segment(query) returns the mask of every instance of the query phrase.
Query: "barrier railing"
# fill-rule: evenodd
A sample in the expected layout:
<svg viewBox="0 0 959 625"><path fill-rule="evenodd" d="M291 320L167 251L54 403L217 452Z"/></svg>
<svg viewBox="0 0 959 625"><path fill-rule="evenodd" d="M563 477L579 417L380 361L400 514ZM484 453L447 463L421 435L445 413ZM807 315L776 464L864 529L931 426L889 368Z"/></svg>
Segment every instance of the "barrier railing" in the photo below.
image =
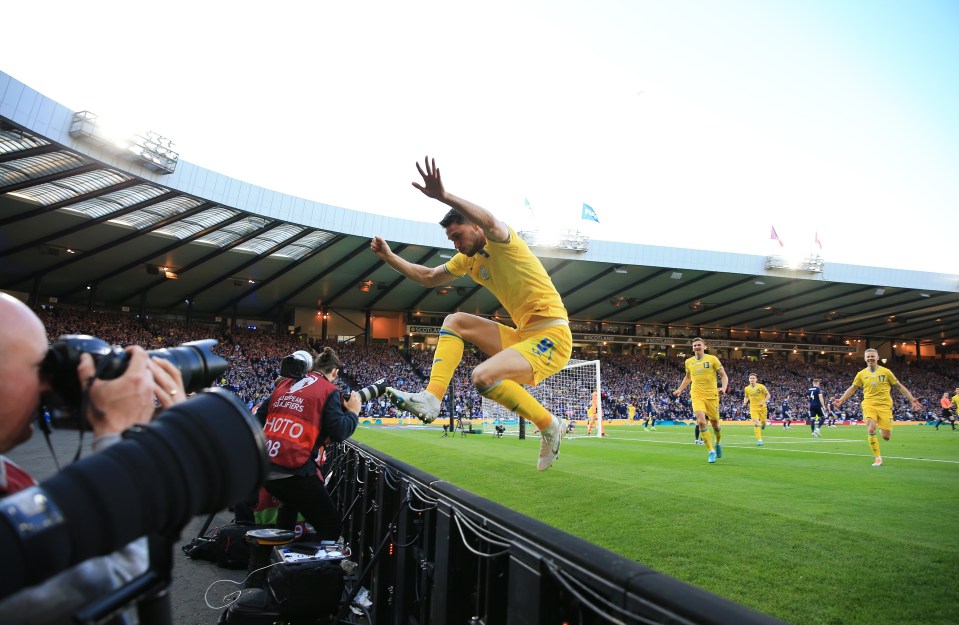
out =
<svg viewBox="0 0 959 625"><path fill-rule="evenodd" d="M344 532L358 566L354 573L352 595L366 587L372 605L367 609L370 624L463 625L642 624L704 624L773 625L782 621L687 584L462 489L352 440L332 447L328 459L329 487L344 517Z"/></svg>

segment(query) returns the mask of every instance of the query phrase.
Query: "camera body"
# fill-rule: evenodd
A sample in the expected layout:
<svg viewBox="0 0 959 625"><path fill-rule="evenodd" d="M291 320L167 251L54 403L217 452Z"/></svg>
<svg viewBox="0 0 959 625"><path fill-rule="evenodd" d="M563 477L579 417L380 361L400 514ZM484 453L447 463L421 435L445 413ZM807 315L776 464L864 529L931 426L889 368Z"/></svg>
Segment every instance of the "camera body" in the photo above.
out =
<svg viewBox="0 0 959 625"><path fill-rule="evenodd" d="M50 386L52 390L44 395L43 402L50 415L50 426L59 429L88 429L84 417L79 411L83 393L76 371L82 353L87 353L92 356L96 369L96 377L100 379L114 379L122 375L126 369L129 357L127 352L98 338L87 335L62 335L51 345L41 365L40 375ZM226 371L229 363L210 350L218 342L214 339L204 339L186 343L177 347L147 351L150 357L167 359L180 370L186 393L193 393L205 388Z"/></svg>
<svg viewBox="0 0 959 625"><path fill-rule="evenodd" d="M280 376L297 380L301 379L309 373L313 366L313 359L311 354L304 350L298 350L292 354L283 358L281 362L280 371Z"/></svg>

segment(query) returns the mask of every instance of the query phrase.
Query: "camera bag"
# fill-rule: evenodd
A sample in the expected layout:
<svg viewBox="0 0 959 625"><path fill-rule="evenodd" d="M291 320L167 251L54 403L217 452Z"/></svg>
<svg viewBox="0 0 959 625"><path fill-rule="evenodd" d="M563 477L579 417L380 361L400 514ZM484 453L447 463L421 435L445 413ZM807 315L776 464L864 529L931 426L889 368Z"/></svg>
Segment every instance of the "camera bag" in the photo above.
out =
<svg viewBox="0 0 959 625"><path fill-rule="evenodd" d="M248 566L250 556L251 546L245 539L246 533L251 530L272 528L272 525L262 525L250 523L236 522L215 528L206 535L200 535L181 547L187 557L196 560L205 560L213 562L223 568L242 569Z"/></svg>
<svg viewBox="0 0 959 625"><path fill-rule="evenodd" d="M283 617L292 617L334 615L338 610L344 587L344 571L341 564L346 558L341 547L331 543L293 543L284 547L275 547L271 555L271 567L267 575L267 586L272 595L279 612Z"/></svg>
<svg viewBox="0 0 959 625"><path fill-rule="evenodd" d="M218 625L271 625L283 621L269 592L260 588L247 588L240 591L240 596L219 616Z"/></svg>
<svg viewBox="0 0 959 625"><path fill-rule="evenodd" d="M247 523L229 523L214 530L213 542L214 542L213 554L215 563L222 568L239 569L246 568L249 562L251 546L245 539L246 533L251 530L271 528L273 526Z"/></svg>

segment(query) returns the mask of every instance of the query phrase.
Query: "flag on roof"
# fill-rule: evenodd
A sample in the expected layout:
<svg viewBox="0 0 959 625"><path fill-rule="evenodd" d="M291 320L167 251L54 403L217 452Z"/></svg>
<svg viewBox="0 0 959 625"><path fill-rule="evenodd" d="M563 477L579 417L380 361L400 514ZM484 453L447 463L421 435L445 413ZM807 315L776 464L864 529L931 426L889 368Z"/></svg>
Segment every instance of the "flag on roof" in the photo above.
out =
<svg viewBox="0 0 959 625"><path fill-rule="evenodd" d="M597 223L601 223L600 222L597 215L595 210L589 205L584 203L582 210L582 220L588 220L593 221Z"/></svg>
<svg viewBox="0 0 959 625"><path fill-rule="evenodd" d="M780 247L784 247L784 243L783 242L778 235L776 231L774 226L772 226L771 229L770 239L778 241Z"/></svg>

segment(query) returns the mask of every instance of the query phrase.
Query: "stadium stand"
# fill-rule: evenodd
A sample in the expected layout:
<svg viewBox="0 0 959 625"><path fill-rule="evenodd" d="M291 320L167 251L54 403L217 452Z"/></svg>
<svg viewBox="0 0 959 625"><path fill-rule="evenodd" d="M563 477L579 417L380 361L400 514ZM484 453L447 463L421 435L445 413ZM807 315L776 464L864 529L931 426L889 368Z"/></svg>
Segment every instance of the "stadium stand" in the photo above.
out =
<svg viewBox="0 0 959 625"><path fill-rule="evenodd" d="M436 266L448 258L449 244L436 224L374 216L261 188L174 158L160 166L89 141L91 116L66 108L0 71L0 288L28 302L40 314L52 340L61 334L84 333L118 344L136 343L153 350L207 337L220 341L216 349L231 365L218 384L235 391L250 408L268 396L282 357L298 349L333 345L345 363L343 383L356 389L384 376L396 387L419 387L432 359L431 341L446 314L460 309L497 319L502 313L492 296L463 278L438 289L425 289L400 278L368 251L372 227L395 243L394 250L413 262ZM724 419L742 419L741 392L749 372L755 372L777 401L788 395L800 412L811 377L821 377L827 397L841 393L862 364L862 349L875 346L931 413L941 392L959 387L959 299L954 275L824 263L812 274L772 266L761 256L591 241L587 249L536 249L569 310L578 359L601 359L604 415L614 417L651 396L661 419L684 420L690 416L686 400L670 396L681 377L682 356L692 336L705 336L730 372L730 392L720 403ZM468 349L451 385L453 412L476 417L480 401L468 377L483 355ZM381 399L364 408L367 418L398 417L393 405ZM408 483L427 484L412 468L392 466ZM928 414L912 415L897 395L896 417L923 421ZM465 516L486 505L468 494L452 493L452 499L475 506ZM354 446L349 453L387 465L374 451ZM849 417L858 416L855 399L842 408ZM439 488L430 497L451 497L451 489ZM508 515L521 534L527 521ZM433 588L435 601L448 599ZM737 350L744 358L724 358Z"/></svg>

